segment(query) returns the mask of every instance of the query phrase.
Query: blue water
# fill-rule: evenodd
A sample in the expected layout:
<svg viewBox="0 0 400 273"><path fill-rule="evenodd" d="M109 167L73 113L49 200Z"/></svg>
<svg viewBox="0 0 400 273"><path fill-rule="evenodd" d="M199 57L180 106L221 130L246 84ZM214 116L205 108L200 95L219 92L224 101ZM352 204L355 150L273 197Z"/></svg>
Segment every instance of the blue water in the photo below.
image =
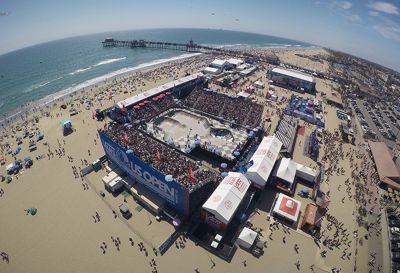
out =
<svg viewBox="0 0 400 273"><path fill-rule="evenodd" d="M124 68L130 68L158 60L172 58L184 54L184 52L169 50L118 48L104 48L100 42L106 37L111 37L122 40L129 39L143 39L164 41L187 42L192 38L195 43L223 47L308 47L313 45L297 41L270 36L249 33L219 30L197 29L152 29L98 34L69 38L37 45L19 50L0 56L0 115L7 115L18 110L20 106L74 86L84 86L89 84L88 80L106 75L117 70L116 74L122 72Z"/></svg>

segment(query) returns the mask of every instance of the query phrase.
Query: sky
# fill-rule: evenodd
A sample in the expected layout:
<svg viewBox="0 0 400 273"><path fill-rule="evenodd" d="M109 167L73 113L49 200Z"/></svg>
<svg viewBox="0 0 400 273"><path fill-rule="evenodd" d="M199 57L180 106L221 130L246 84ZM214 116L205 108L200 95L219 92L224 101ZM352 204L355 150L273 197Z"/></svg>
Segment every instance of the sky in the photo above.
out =
<svg viewBox="0 0 400 273"><path fill-rule="evenodd" d="M94 33L136 29L152 28L184 27L221 29L244 31L265 34L307 42L349 53L400 71L400 0L350 0L346 1L326 0L212 0L193 1L189 0L153 0L149 1L123 0L71 0L67 1L49 0L0 0L0 54L32 45L63 38Z"/></svg>

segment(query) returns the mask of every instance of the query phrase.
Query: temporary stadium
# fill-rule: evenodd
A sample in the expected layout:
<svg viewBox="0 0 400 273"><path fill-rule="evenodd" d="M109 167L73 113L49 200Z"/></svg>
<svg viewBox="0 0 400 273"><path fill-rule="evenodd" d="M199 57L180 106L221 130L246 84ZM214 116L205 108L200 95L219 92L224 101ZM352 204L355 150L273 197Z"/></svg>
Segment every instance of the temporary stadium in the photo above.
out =
<svg viewBox="0 0 400 273"><path fill-rule="evenodd" d="M108 159L115 164L129 176L133 183L139 183L157 195L165 202L165 206L174 210L182 215L188 215L205 201L223 178L223 169L234 166L258 136L263 136L260 125L262 118L263 107L250 100L224 94L208 89L207 83L202 74L198 73L165 84L117 103L111 108L104 111L107 116L111 118L112 122L105 122L103 129L99 130L99 136Z"/></svg>

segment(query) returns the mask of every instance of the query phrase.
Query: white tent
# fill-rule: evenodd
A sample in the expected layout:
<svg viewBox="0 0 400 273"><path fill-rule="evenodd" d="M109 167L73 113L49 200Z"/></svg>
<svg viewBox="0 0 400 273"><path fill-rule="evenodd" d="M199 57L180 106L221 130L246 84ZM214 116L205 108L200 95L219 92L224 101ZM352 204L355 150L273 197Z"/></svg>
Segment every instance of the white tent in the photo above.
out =
<svg viewBox="0 0 400 273"><path fill-rule="evenodd" d="M206 74L218 74L220 71L220 69L213 67L206 67L202 72Z"/></svg>
<svg viewBox="0 0 400 273"><path fill-rule="evenodd" d="M301 164L297 163L297 176L309 182L314 182L315 179L317 175L317 172L312 169Z"/></svg>
<svg viewBox="0 0 400 273"><path fill-rule="evenodd" d="M262 81L258 80L256 82L255 81L253 85L258 88L263 88L264 87L264 83Z"/></svg>
<svg viewBox="0 0 400 273"><path fill-rule="evenodd" d="M238 66L237 67L236 69L240 71L244 70L250 66L246 64L243 64Z"/></svg>
<svg viewBox="0 0 400 273"><path fill-rule="evenodd" d="M282 158L279 163L279 165L274 171L273 176L274 176L283 180L291 184L295 183L294 182L297 170L297 163L293 161L289 158Z"/></svg>
<svg viewBox="0 0 400 273"><path fill-rule="evenodd" d="M238 245L244 247L245 249L249 249L254 243L257 238L257 236L258 234L254 231L246 227L245 227L240 234L236 242Z"/></svg>
<svg viewBox="0 0 400 273"><path fill-rule="evenodd" d="M225 177L209 198L203 205L202 208L206 211L212 214L217 219L223 223L228 224L239 206L249 187L250 183L244 175L240 173L233 172L229 172L227 177Z"/></svg>
<svg viewBox="0 0 400 273"><path fill-rule="evenodd" d="M236 67L243 64L243 60L234 58L231 58L227 60L228 63Z"/></svg>
<svg viewBox="0 0 400 273"><path fill-rule="evenodd" d="M244 91L242 91L237 94L239 98L240 97L247 98L251 96L252 95Z"/></svg>
<svg viewBox="0 0 400 273"><path fill-rule="evenodd" d="M263 188L265 185L271 173L276 161L283 143L275 136L268 136L263 139L253 156L252 155L251 161L253 161L253 165L247 170L246 176L258 187Z"/></svg>
<svg viewBox="0 0 400 273"><path fill-rule="evenodd" d="M211 62L209 66L212 67L221 68L219 69L224 69L227 64L227 61L226 60L216 59L215 60Z"/></svg>
<svg viewBox="0 0 400 273"><path fill-rule="evenodd" d="M273 207L272 213L273 215L277 215L286 219L293 223L297 221L300 212L301 206L301 202L281 193L280 192L277 198Z"/></svg>

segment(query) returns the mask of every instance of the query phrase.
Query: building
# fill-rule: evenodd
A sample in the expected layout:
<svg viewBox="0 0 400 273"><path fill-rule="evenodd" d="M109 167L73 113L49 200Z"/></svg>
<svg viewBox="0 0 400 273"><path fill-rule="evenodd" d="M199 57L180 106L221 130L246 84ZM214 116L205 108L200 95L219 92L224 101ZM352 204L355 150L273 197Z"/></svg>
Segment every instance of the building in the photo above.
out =
<svg viewBox="0 0 400 273"><path fill-rule="evenodd" d="M387 145L383 142L378 142L368 141L369 146L374 160L381 184L383 186L395 189L400 190L400 172L398 168L393 160L393 157Z"/></svg>
<svg viewBox="0 0 400 273"><path fill-rule="evenodd" d="M210 63L209 66L210 67L216 68L221 72L227 68L231 66L229 64L226 60L216 59Z"/></svg>
<svg viewBox="0 0 400 273"><path fill-rule="evenodd" d="M209 66L205 68L202 72L205 74L209 74L213 75L217 74L221 72L218 68L213 67L209 67Z"/></svg>
<svg viewBox="0 0 400 273"><path fill-rule="evenodd" d="M218 231L224 231L232 220L234 215L239 207L250 185L250 183L243 174L235 172L229 172L227 176L222 181L205 203L203 204L201 214L202 220Z"/></svg>
<svg viewBox="0 0 400 273"><path fill-rule="evenodd" d="M243 60L234 58L231 58L227 60L228 64L232 67L235 68L243 64L244 63Z"/></svg>
<svg viewBox="0 0 400 273"><path fill-rule="evenodd" d="M299 90L300 91L305 91L311 93L315 93L315 87L316 83L313 77L309 75L292 70L290 70L279 68L274 68L268 72L270 80L272 80L275 84Z"/></svg>
<svg viewBox="0 0 400 273"><path fill-rule="evenodd" d="M290 195L294 194L296 178L301 178L302 180L313 184L317 176L317 172L310 168L298 163L294 161L289 158L281 158L277 163L272 175L273 177L272 184L282 191Z"/></svg>
<svg viewBox="0 0 400 273"><path fill-rule="evenodd" d="M252 165L248 169L246 175L251 181L255 187L262 189L264 188L277 160L282 144L276 136L267 136L269 137L264 137L251 159Z"/></svg>
<svg viewBox="0 0 400 273"><path fill-rule="evenodd" d="M280 192L274 202L272 212L271 210L271 215L276 218L281 220L291 225L294 225L298 220L301 208L301 202L294 199L281 193Z"/></svg>

